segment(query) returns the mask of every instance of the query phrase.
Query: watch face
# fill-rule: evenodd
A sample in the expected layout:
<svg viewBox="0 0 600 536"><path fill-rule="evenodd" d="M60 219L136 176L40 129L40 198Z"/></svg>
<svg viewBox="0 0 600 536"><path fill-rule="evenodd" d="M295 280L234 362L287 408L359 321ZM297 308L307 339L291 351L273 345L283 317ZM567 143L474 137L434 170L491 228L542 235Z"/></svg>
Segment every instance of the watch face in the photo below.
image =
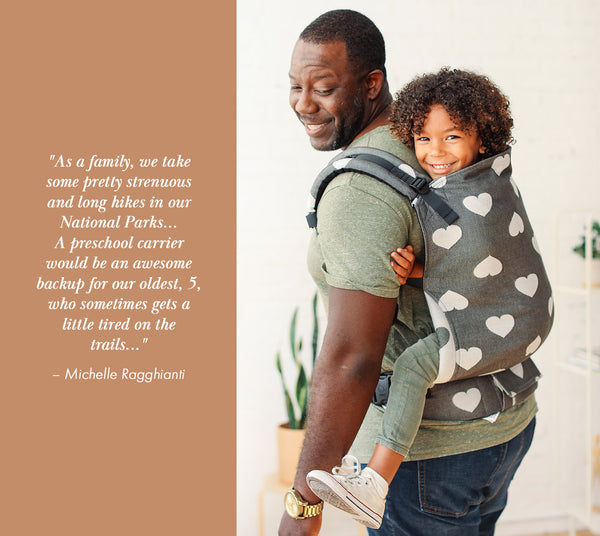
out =
<svg viewBox="0 0 600 536"><path fill-rule="evenodd" d="M291 492L287 492L285 496L285 507L287 511L291 516L295 516L299 515L299 506L295 497Z"/></svg>

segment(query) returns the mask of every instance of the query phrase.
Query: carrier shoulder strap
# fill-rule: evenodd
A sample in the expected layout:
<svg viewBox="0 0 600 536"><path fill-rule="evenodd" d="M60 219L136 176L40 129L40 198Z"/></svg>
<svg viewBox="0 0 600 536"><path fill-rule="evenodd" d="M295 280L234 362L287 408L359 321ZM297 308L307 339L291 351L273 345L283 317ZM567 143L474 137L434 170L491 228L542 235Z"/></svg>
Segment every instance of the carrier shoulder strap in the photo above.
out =
<svg viewBox="0 0 600 536"><path fill-rule="evenodd" d="M342 152L333 159L329 163L318 175L311 189L313 201L306 218L310 229L317 226L317 206L328 184L339 174L349 172L358 172L372 177L388 185L412 201L418 196L434 210L450 225L459 217L445 202L429 188L428 179L424 176L417 173L414 169L397 157L386 151L369 147L355 147Z"/></svg>

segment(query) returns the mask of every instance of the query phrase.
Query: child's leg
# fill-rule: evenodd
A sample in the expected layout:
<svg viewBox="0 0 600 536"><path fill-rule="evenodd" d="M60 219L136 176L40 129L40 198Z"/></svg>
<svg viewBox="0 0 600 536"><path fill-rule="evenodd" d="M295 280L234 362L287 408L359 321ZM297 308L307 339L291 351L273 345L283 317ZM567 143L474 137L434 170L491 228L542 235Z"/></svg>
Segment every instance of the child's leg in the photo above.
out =
<svg viewBox="0 0 600 536"><path fill-rule="evenodd" d="M389 483L393 478L404 457L408 452L417 433L421 421L427 390L433 383L438 374L439 364L439 346L436 334L432 333L405 350L395 361L389 395L380 431L376 439L377 444L368 465Z"/></svg>
<svg viewBox="0 0 600 536"><path fill-rule="evenodd" d="M372 528L378 528L382 522L388 486L412 443L419 427L425 402L426 391L436 378L439 366L439 352L437 336L433 334L420 340L401 354L396 361L388 401L376 447L368 467L362 470L357 459L349 455L343 458L341 467L334 468L332 474L322 470L310 471L307 475L307 482L313 492L326 502L346 512L358 521Z"/></svg>

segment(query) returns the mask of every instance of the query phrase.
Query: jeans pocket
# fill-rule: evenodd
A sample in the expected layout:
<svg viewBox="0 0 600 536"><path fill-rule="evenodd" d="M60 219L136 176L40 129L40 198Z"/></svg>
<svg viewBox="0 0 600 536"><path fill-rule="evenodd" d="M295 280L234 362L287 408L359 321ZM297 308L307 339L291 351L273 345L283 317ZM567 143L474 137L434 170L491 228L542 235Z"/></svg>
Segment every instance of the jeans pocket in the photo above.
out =
<svg viewBox="0 0 600 536"><path fill-rule="evenodd" d="M426 460L418 462L419 496L421 509L430 514L447 517L458 518L465 516L473 506L480 505L485 499L485 492L502 464L506 449L504 444L488 449L452 456Z"/></svg>

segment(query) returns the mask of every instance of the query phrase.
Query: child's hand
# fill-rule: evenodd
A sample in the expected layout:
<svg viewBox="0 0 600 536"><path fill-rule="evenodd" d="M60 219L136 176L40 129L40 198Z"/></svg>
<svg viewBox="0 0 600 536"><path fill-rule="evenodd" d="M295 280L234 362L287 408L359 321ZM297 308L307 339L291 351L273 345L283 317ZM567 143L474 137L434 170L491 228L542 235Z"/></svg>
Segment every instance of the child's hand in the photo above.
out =
<svg viewBox="0 0 600 536"><path fill-rule="evenodd" d="M399 248L391 253L392 260L391 263L393 269L396 274L401 285L404 285L409 277L422 277L423 273L423 267L419 263L415 263L415 257L412 245L407 245L406 248Z"/></svg>

